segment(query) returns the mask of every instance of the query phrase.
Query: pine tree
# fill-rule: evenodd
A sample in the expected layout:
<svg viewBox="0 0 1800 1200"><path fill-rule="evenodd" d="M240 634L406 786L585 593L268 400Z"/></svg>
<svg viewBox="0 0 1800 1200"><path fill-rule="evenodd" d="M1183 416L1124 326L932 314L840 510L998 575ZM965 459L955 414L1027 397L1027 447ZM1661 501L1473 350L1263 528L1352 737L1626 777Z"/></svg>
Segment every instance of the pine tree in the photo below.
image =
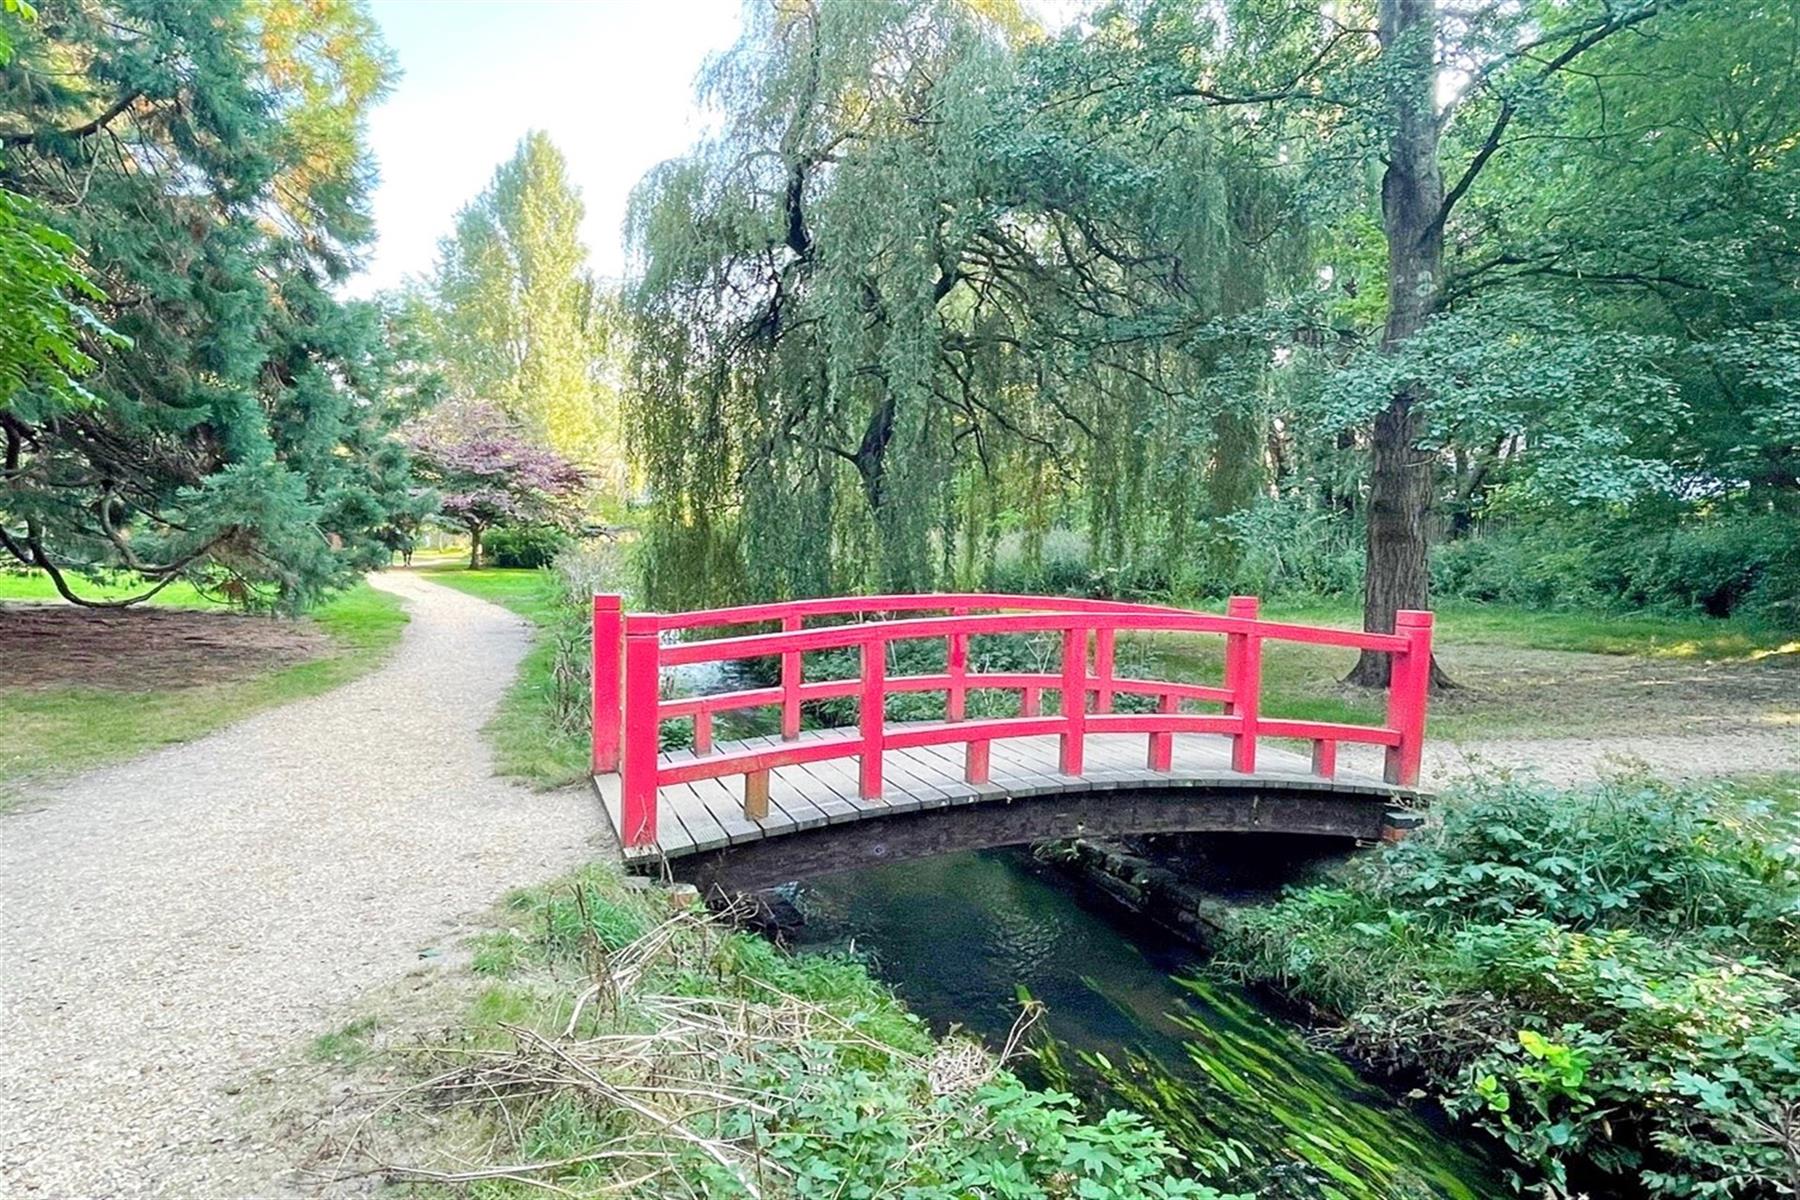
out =
<svg viewBox="0 0 1800 1200"><path fill-rule="evenodd" d="M0 183L33 200L76 246L105 299L95 312L129 342L109 346L90 333L81 346L98 364L84 382L92 403L52 407L29 385L0 411L9 469L0 488L0 525L11 557L51 572L64 595L81 601L80 577L124 568L147 581L134 603L180 577L252 602L296 607L386 556L379 532L414 507L406 450L393 433L401 414L384 398L387 358L378 311L333 297L370 230L362 117L393 71L367 13L348 0L111 0L57 6L15 33L15 60L0 71Z"/></svg>

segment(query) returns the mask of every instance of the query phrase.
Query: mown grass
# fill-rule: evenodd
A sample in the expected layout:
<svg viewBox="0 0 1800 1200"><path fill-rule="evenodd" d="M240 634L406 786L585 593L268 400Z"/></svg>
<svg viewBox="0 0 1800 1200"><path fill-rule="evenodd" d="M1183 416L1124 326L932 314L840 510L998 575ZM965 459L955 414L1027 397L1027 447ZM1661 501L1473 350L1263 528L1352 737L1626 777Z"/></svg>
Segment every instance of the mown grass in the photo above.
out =
<svg viewBox="0 0 1800 1200"><path fill-rule="evenodd" d="M1449 600L1435 607L1436 630L1439 640L1597 654L1724 661L1746 659L1787 648L1800 650L1795 633L1740 620L1651 613L1610 613L1591 611L1549 611ZM1361 606L1352 600L1317 600L1304 602L1272 601L1262 611L1272 619L1360 628Z"/></svg>
<svg viewBox="0 0 1800 1200"><path fill-rule="evenodd" d="M494 749L497 773L546 789L567 786L587 778L592 765L587 738L564 730L556 719L553 686L556 650L551 628L563 614L557 581L549 571L433 565L417 571L421 576L510 609L538 626L537 635L487 731Z"/></svg>
<svg viewBox="0 0 1800 1200"><path fill-rule="evenodd" d="M63 602L48 574L40 571L0 570L0 601L36 601ZM69 585L79 597L96 600L114 600L145 591L143 582L122 577L98 582L72 578ZM157 593L147 603L165 607L188 608L219 608L224 606L222 601L203 595L185 581L176 581Z"/></svg>
<svg viewBox="0 0 1800 1200"><path fill-rule="evenodd" d="M355 678L379 664L400 637L408 617L398 599L362 583L342 592L316 610L310 619L330 637L334 649L325 656L238 681L183 686L179 680L144 679L141 687L119 690L77 686L28 687L16 682L0 682L0 725L8 734L0 747L0 804L20 787L141 754L156 747L191 740L258 711L317 694Z"/></svg>
<svg viewBox="0 0 1800 1200"><path fill-rule="evenodd" d="M1436 611L1435 642L1452 678L1462 682L1457 659L1504 660L1508 650L1574 652L1612 657L1731 664L1800 651L1792 634L1743 622L1684 616L1535 611L1512 607L1451 602ZM1354 650L1271 642L1264 647L1262 711L1269 716L1352 723L1380 723L1385 713L1385 695L1339 685L1356 660ZM1490 695L1478 686L1436 698L1429 722L1430 735L1461 740L1510 736L1540 736L1603 724L1608 713L1558 709L1539 695L1526 704L1516 690ZM1215 679L1223 676L1222 638L1159 634L1140 637L1139 652L1152 664L1156 675L1177 679ZM1360 609L1348 601L1270 602L1261 611L1267 619L1350 628L1360 628ZM1546 678L1546 688L1567 687L1569 682ZM1605 700L1583 693L1584 701Z"/></svg>
<svg viewBox="0 0 1800 1200"><path fill-rule="evenodd" d="M1576 652L1619 657L1734 663L1772 654L1800 652L1790 635L1746 623L1687 616L1532 611L1514 607L1451 602L1438 611L1437 640L1455 677L1458 657L1471 652L1490 661L1512 649ZM552 683L555 652L550 630L568 617L554 574L544 571L466 568L448 563L421 568L419 574L509 608L540 626L540 636L490 728L501 772L541 787L563 786L583 778L589 768L585 737L562 730L555 718ZM1385 695L1339 684L1354 662L1353 651L1272 642L1265 645L1263 712L1272 717L1378 725L1385 717ZM1514 689L1491 693L1479 685L1438 698L1429 721L1431 736L1460 740L1539 736L1569 731L1572 719L1586 730L1604 719L1603 711L1573 713L1538 699L1523 703L1515 682ZM1121 670L1146 669L1152 676L1183 680L1219 679L1224 671L1221 639L1157 633L1127 640L1135 646L1121 651ZM1352 601L1271 601L1262 611L1270 619L1357 628L1361 613Z"/></svg>

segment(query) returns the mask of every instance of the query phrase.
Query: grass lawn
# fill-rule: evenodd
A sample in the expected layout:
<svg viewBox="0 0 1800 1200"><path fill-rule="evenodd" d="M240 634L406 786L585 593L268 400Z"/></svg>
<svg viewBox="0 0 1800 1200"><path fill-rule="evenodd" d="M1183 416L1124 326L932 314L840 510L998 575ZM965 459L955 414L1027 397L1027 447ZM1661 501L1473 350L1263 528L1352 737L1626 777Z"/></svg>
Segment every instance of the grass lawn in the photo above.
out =
<svg viewBox="0 0 1800 1200"><path fill-rule="evenodd" d="M1452 602L1438 610L1437 643L1447 668L1462 686L1433 699L1430 736L1464 741L1603 733L1625 727L1678 729L1684 718L1678 707L1698 684L1730 702L1735 674L1800 652L1795 635L1735 622L1696 617L1536 611ZM501 771L545 788L577 782L588 772L587 735L560 729L553 700L554 627L561 613L557 585L548 572L435 565L419 569L420 575L502 605L537 623L541 634L490 729ZM1265 647L1263 712L1271 716L1377 725L1385 716L1385 696L1340 685L1355 653L1338 649L1271 643ZM1120 668L1171 679L1214 680L1223 677L1221 638L1160 634L1122 642ZM1270 618L1353 628L1360 624L1360 609L1352 602L1271 603L1263 610Z"/></svg>
<svg viewBox="0 0 1800 1200"><path fill-rule="evenodd" d="M1435 609L1436 637L1440 643L1482 644L1624 656L1722 661L1751 659L1771 653L1800 651L1800 633L1701 616L1656 614L1615 614L1587 611L1538 611L1509 606L1450 601ZM1270 618L1353 628L1361 626L1361 604L1347 600L1301 604L1270 603L1262 611Z"/></svg>
<svg viewBox="0 0 1800 1200"><path fill-rule="evenodd" d="M62 602L48 574L40 571L8 571L0 571L0 601L16 600ZM222 608L219 602L202 595L186 582L176 581L146 602L159 606L186 608ZM98 583L73 578L69 584L78 596L98 600L115 599L136 594L145 589L141 581L118 581Z"/></svg>
<svg viewBox="0 0 1800 1200"><path fill-rule="evenodd" d="M1436 610L1435 645L1452 679L1463 686L1433 698L1429 734L1458 740L1587 733L1615 729L1651 715L1652 697L1673 697L1710 676L1721 693L1734 672L1800 653L1796 634L1733 621L1684 616L1556 612L1451 602ZM1354 651L1271 642L1264 648L1264 714L1297 719L1379 724L1384 715L1385 697L1338 684L1355 661ZM1162 634L1140 639L1154 674L1177 679L1215 679L1223 676L1222 638ZM1360 608L1352 601L1265 604L1263 614L1271 619L1350 628L1360 627ZM1595 655L1587 664L1537 652Z"/></svg>
<svg viewBox="0 0 1800 1200"><path fill-rule="evenodd" d="M328 636L333 647L326 655L247 678L184 687L165 680L146 680L147 687L129 690L68 685L30 688L0 683L0 725L8 733L0 748L0 801L19 786L133 756L163 745L189 740L263 709L320 693L360 675L378 664L398 640L408 618L398 599L360 582L315 610L309 619ZM0 596L19 599L18 575L0 576L7 589ZM189 602L205 602L190 593Z"/></svg>
<svg viewBox="0 0 1800 1200"><path fill-rule="evenodd" d="M490 568L475 570L448 564L416 569L421 576L507 608L538 625L538 633L487 732L494 747L497 772L546 789L570 785L587 779L592 766L587 732L571 733L559 725L554 698L556 643L554 628L562 613L556 581L548 571Z"/></svg>

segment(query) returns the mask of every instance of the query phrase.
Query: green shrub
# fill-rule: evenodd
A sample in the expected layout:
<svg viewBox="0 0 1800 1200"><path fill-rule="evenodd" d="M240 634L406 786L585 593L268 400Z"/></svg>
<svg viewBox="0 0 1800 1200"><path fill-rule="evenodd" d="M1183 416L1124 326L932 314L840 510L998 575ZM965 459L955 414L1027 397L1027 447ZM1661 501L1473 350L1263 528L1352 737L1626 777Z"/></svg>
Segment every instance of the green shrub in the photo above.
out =
<svg viewBox="0 0 1800 1200"><path fill-rule="evenodd" d="M1800 837L1794 818L1766 802L1711 788L1680 788L1622 776L1594 789L1566 792L1523 777L1472 782L1448 807L1443 825L1402 842L1381 861L1375 891L1399 906L1453 919L1497 920L1541 916L1575 929L1630 928L1656 936L1691 935L1729 947L1747 946L1800 966L1800 863L1790 849Z"/></svg>
<svg viewBox="0 0 1800 1200"><path fill-rule="evenodd" d="M1357 594L1363 586L1364 560L1361 525L1343 512L1289 499L1261 501L1218 520L1217 528L1235 550L1236 568L1220 591L1263 596L1337 596Z"/></svg>
<svg viewBox="0 0 1800 1200"><path fill-rule="evenodd" d="M1483 783L1445 802L1443 827L1350 867L1339 881L1291 891L1274 904L1247 911L1226 937L1220 964L1243 978L1277 985L1334 1021L1333 1032L1351 1052L1397 1076L1422 1080L1453 1112L1495 1137L1556 1196L1594 1184L1629 1195L1762 1197L1793 1194L1800 1133L1800 981L1795 978L1800 887L1793 809L1777 803L1781 788L1662 787L1631 779L1566 793L1516 779Z"/></svg>
<svg viewBox="0 0 1800 1200"><path fill-rule="evenodd" d="M497 568L540 569L550 566L557 556L571 544L571 537L564 530L548 525L519 525L496 528L485 535L484 542L488 563Z"/></svg>
<svg viewBox="0 0 1800 1200"><path fill-rule="evenodd" d="M1702 613L1719 617L1740 615L1786 627L1800 628L1800 521L1773 514L1720 513L1678 519L1633 512L1569 515L1490 531L1435 547L1432 557L1433 588L1438 595L1543 608L1645 608Z"/></svg>

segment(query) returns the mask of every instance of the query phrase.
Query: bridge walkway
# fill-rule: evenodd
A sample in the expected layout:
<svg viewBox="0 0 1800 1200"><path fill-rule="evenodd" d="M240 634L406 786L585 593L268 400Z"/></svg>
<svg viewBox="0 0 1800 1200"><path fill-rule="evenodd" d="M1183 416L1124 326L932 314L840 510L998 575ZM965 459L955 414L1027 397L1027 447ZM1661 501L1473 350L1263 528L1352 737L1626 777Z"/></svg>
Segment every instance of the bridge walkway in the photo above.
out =
<svg viewBox="0 0 1800 1200"><path fill-rule="evenodd" d="M1259 747L1258 771L1247 775L1232 770L1232 738L1201 735L1174 738L1170 771L1155 771L1146 766L1145 737L1133 734L1088 734L1083 773L1071 776L1059 774L1060 739L1053 734L993 741L988 782L967 783L962 747L944 744L886 750L883 757L886 785L882 797L865 800L858 795L858 767L854 759L836 758L778 767L769 772L768 815L756 820L745 815L742 789L719 777L659 787L658 806L663 818L654 844L625 848L626 860L681 857L831 825L883 818L903 813L990 802L1004 802L1069 792L1103 792L1128 788L1155 791L1232 787L1379 797L1406 804L1421 793L1384 782L1379 776L1340 770L1331 779L1317 776L1310 755L1266 743ZM594 778L615 835L623 834L621 776L613 772ZM787 748L795 744L772 736L716 743L716 753ZM662 753L663 770L701 760L691 749ZM798 742L834 740L842 731L802 731Z"/></svg>

